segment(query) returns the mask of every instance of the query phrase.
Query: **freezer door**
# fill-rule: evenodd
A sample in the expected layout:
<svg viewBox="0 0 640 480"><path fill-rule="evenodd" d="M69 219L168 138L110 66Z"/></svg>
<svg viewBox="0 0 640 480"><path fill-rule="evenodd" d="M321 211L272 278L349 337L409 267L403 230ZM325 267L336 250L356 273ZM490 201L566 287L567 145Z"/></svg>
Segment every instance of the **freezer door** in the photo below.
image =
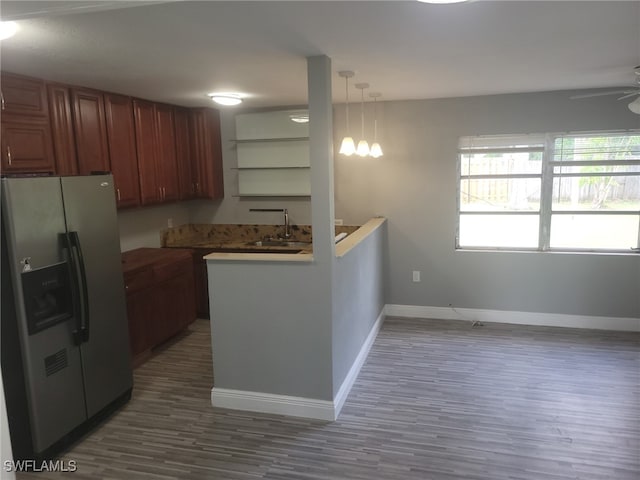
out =
<svg viewBox="0 0 640 480"><path fill-rule="evenodd" d="M132 387L132 380L125 296L113 179L110 174L80 177L61 177L66 217L66 225L73 242L75 254L82 260L77 277L86 279L87 310L83 323L85 327L85 342L80 345L83 369L88 417L92 416Z"/></svg>
<svg viewBox="0 0 640 480"><path fill-rule="evenodd" d="M42 328L29 330L23 285L28 285L36 271L64 262L66 258L61 246L61 236L65 231L64 213L59 178L55 177L2 179L2 220L7 262L2 264L2 282L10 278L13 285L13 299L2 298L2 302L13 301L15 305L15 318L2 318L3 328L9 321L17 323L20 348L24 370L24 383L35 453L41 452L68 433L86 419L80 351L74 343L72 334L77 320L73 315ZM11 365L2 364L4 378L13 374ZM26 302L38 301L38 296L28 295ZM46 277L50 280L66 273Z"/></svg>

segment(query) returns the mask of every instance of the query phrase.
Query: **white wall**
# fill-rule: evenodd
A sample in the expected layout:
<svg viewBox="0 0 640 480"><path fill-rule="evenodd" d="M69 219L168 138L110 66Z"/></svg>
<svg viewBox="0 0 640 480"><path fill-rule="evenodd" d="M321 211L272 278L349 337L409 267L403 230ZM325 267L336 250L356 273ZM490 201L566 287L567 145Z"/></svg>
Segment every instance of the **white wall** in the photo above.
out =
<svg viewBox="0 0 640 480"><path fill-rule="evenodd" d="M118 213L118 220L120 235L121 250L122 252L141 247L160 247L160 231L167 228L169 219L171 219L174 226L190 223L189 211L190 207L189 202L181 202L172 204L155 206L151 206L133 209L121 210Z"/></svg>
<svg viewBox="0 0 640 480"><path fill-rule="evenodd" d="M456 153L458 137L468 135L499 134L640 128L640 116L632 114L624 104L611 97L599 97L577 101L568 99L574 92L548 92L418 101L383 102L378 105L380 141L386 155L375 160L336 156L336 216L344 218L346 223L359 223L378 213L388 218L389 247L386 302L390 304L472 308L618 317L640 317L640 256L533 253L461 252L454 249L456 214ZM344 109L338 108L335 117L334 139L336 146L344 132ZM411 270L422 270L422 283L412 283Z"/></svg>

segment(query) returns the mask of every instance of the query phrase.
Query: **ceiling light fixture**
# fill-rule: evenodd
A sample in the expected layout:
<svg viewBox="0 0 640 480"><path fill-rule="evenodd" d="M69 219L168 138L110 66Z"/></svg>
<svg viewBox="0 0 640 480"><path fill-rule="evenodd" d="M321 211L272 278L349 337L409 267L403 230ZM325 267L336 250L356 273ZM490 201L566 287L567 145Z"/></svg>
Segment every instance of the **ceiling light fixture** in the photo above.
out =
<svg viewBox="0 0 640 480"><path fill-rule="evenodd" d="M10 21L2 21L0 24L0 40L4 40L11 37L16 34L19 29L19 27L16 22Z"/></svg>
<svg viewBox="0 0 640 480"><path fill-rule="evenodd" d="M353 155L356 151L355 146L353 139L350 134L349 117L349 109L348 86L348 79L354 76L354 71L340 71L338 73L340 77L345 78L346 96L346 127L347 135L343 138L339 152L339 153L344 155L349 156Z"/></svg>
<svg viewBox="0 0 640 480"><path fill-rule="evenodd" d="M290 120L295 123L299 123L301 124L308 123L309 121L309 117L308 113L296 113L298 114L293 114L289 115Z"/></svg>
<svg viewBox="0 0 640 480"><path fill-rule="evenodd" d="M234 106L242 103L242 99L240 94L236 93L211 93L207 95L211 98L211 100L218 104L226 106Z"/></svg>
<svg viewBox="0 0 640 480"><path fill-rule="evenodd" d="M640 115L640 96L637 98L632 102L628 104L628 106L629 110L636 114Z"/></svg>
<svg viewBox="0 0 640 480"><path fill-rule="evenodd" d="M368 95L374 99L374 142L371 146L370 150L369 155L374 158L378 158L384 155L380 145L377 140L377 98L381 97L381 93L373 93L373 92Z"/></svg>
<svg viewBox="0 0 640 480"><path fill-rule="evenodd" d="M370 151L368 143L365 139L364 132L364 89L369 87L369 83L359 83L355 85L356 88L361 90L361 125L362 129L361 134L361 139L358 144L356 151L357 155L363 157L368 156Z"/></svg>

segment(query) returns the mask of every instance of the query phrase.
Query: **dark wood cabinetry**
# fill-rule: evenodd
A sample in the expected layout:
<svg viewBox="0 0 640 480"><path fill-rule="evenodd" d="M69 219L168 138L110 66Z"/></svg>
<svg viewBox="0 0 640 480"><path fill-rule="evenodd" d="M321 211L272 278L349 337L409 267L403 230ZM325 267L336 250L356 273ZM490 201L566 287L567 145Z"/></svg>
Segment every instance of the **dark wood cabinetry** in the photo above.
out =
<svg viewBox="0 0 640 480"><path fill-rule="evenodd" d="M140 189L138 181L138 161L136 151L136 146L132 99L126 96L111 94L105 94L104 99L109 153L111 169L114 179L116 190L116 198L118 207L132 207L140 204Z"/></svg>
<svg viewBox="0 0 640 480"><path fill-rule="evenodd" d="M87 175L97 171L105 172L111 170L109 157L103 93L97 91L73 88L71 91L73 118L79 174Z"/></svg>
<svg viewBox="0 0 640 480"><path fill-rule="evenodd" d="M71 99L69 87L63 85L49 84L47 88L51 127L55 160L56 173L60 175L78 175L78 167L75 146L75 137L73 127L73 120L71 108Z"/></svg>
<svg viewBox="0 0 640 480"><path fill-rule="evenodd" d="M222 160L219 111L213 109L203 108L192 110L191 120L193 159L192 168L197 176L196 189L196 197L200 198L219 199L224 197L224 188L222 168Z"/></svg>
<svg viewBox="0 0 640 480"><path fill-rule="evenodd" d="M2 141L1 164L3 174L44 173L64 175L87 175L97 171L113 173L119 208L199 198L218 199L224 196L219 114L217 110L206 108L193 109L152 102L85 88L53 83L46 84L43 80L2 72Z"/></svg>
<svg viewBox="0 0 640 480"><path fill-rule="evenodd" d="M1 99L2 117L1 121L2 149L2 173L53 173L55 169L55 163L48 112L46 89L43 81L26 77L3 73L1 79L2 94Z"/></svg>
<svg viewBox="0 0 640 480"><path fill-rule="evenodd" d="M1 132L2 138L2 170L6 173L53 173L55 170L50 128L49 123L37 118L14 116L10 118L3 116Z"/></svg>
<svg viewBox="0 0 640 480"><path fill-rule="evenodd" d="M172 108L168 106L135 99L134 104L134 111L136 138L139 168L141 204L150 204L177 200L179 196L178 191L178 180L176 158L176 147Z"/></svg>
<svg viewBox="0 0 640 480"><path fill-rule="evenodd" d="M197 170L191 166L194 162L193 158L191 140L190 117L190 113L188 109L178 108L174 108L174 115L175 138L176 148L176 158L178 178L179 198L185 200L196 198L196 187L198 180Z"/></svg>
<svg viewBox="0 0 640 480"><path fill-rule="evenodd" d="M173 107L169 105L155 104L156 138L158 155L156 159L156 164L158 185L162 191L162 202L175 201L179 199L177 166L176 159L176 142L175 137Z"/></svg>
<svg viewBox="0 0 640 480"><path fill-rule="evenodd" d="M43 117L47 118L48 112L46 90L44 81L38 79L11 74L3 73L1 77L1 102L3 114L29 115Z"/></svg>
<svg viewBox="0 0 640 480"><path fill-rule="evenodd" d="M180 332L196 319L196 308L194 292L194 276L191 250L181 249L163 249L142 248L123 253L123 263L128 315L131 352L134 357L141 355Z"/></svg>

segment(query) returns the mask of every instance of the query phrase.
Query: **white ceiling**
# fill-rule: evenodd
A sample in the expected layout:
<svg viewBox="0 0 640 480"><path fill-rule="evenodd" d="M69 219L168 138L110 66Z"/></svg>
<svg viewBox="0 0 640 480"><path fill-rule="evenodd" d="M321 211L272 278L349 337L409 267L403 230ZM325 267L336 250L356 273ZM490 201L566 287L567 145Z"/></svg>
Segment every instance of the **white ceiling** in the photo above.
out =
<svg viewBox="0 0 640 480"><path fill-rule="evenodd" d="M2 0L1 19L20 18L21 33L2 42L0 62L3 70L188 106L209 105L208 91L238 91L248 94L245 105L254 107L306 104L306 56L325 54L332 59L334 74L334 101L344 102L344 82L336 73L344 68L356 71L354 82L367 82L387 100L432 98L569 89L628 86L634 82L633 67L640 64L640 1L474 1L464 4L437 6L410 1L180 2L83 1L34 2ZM352 87L351 100L360 94Z"/></svg>

